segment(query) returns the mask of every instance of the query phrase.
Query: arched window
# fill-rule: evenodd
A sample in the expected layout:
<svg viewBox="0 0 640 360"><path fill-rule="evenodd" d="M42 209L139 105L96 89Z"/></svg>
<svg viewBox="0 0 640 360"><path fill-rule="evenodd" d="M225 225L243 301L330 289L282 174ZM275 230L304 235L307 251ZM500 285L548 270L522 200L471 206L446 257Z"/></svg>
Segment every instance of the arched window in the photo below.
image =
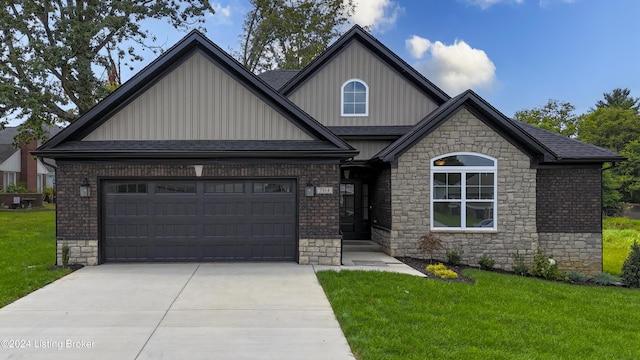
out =
<svg viewBox="0 0 640 360"><path fill-rule="evenodd" d="M481 154L460 152L441 155L431 159L431 170L430 221L432 230L471 230L484 231L497 229L497 159Z"/></svg>
<svg viewBox="0 0 640 360"><path fill-rule="evenodd" d="M341 116L368 116L368 86L364 81L357 79L352 79L347 81L342 85L341 94Z"/></svg>

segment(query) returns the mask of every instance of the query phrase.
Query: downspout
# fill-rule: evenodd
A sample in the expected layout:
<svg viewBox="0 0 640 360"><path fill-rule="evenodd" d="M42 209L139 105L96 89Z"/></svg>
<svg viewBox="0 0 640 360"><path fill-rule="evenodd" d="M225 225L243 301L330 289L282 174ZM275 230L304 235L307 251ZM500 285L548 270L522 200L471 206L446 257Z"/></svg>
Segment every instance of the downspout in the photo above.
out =
<svg viewBox="0 0 640 360"><path fill-rule="evenodd" d="M60 265L57 262L58 230L58 225L57 221L58 217L57 199L57 195L54 195L57 193L56 189L58 172L57 170L57 166L53 164L46 161L44 157L39 157L40 161L46 165L54 169L55 170L53 188L54 189L54 193L52 201L54 201L55 207L55 212L56 218L55 227L56 249L56 265Z"/></svg>

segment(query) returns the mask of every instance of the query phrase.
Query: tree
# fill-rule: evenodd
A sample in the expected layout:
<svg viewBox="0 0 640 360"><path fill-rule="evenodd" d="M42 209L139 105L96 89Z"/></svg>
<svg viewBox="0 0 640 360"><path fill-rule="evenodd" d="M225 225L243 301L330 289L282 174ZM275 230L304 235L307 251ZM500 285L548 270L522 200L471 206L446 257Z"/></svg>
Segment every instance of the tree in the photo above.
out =
<svg viewBox="0 0 640 360"><path fill-rule="evenodd" d="M148 19L165 19L173 26L182 30L204 21L204 14L215 12L207 0L15 0L0 5L0 43L2 50L0 54L0 119L17 118L25 121L20 127L22 135L44 137L43 125L52 125L58 122L71 122L88 110L108 94L109 90L104 81L93 72L97 69L104 69L114 78L114 57L132 62L142 60L134 47L121 48L126 43L139 45L145 48L158 48L153 45L156 38L139 24ZM5 119L0 126L7 124Z"/></svg>
<svg viewBox="0 0 640 360"><path fill-rule="evenodd" d="M630 90L627 88L622 89L620 88L615 88L612 92L608 93L603 93L604 100L599 100L596 104L596 108L605 108L610 107L631 110L638 112L640 108L640 98L634 98L630 96Z"/></svg>
<svg viewBox="0 0 640 360"><path fill-rule="evenodd" d="M240 42L240 51L236 56L243 65L252 72L261 72L275 68L286 69L301 69L318 56L333 40L339 36L341 26L347 22L348 18L354 11L354 5L352 0L250 0L253 9L246 15Z"/></svg>
<svg viewBox="0 0 640 360"><path fill-rule="evenodd" d="M514 114L514 119L554 132L561 134L568 137L575 137L577 134L577 128L579 117L574 114L575 107L572 104L549 98L548 103L541 107L530 109L526 109L518 111Z"/></svg>
<svg viewBox="0 0 640 360"><path fill-rule="evenodd" d="M613 214L623 209L621 202L640 201L640 143L636 140L640 138L640 115L635 110L618 107L600 107L581 117L578 136L579 140L615 151L626 157L627 160L617 164L609 170L605 171L603 177L603 209L606 214ZM608 172L612 172L609 177Z"/></svg>
<svg viewBox="0 0 640 360"><path fill-rule="evenodd" d="M640 118L637 112L634 110L615 107L601 107L585 115L581 119L578 137L581 141L585 142L619 152L630 142L640 138Z"/></svg>

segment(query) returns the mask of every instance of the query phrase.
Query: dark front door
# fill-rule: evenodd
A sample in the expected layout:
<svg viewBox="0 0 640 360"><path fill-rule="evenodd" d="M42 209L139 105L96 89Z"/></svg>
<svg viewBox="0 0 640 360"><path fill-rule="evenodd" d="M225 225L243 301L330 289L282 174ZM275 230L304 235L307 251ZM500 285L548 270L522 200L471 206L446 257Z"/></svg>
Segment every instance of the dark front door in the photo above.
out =
<svg viewBox="0 0 640 360"><path fill-rule="evenodd" d="M364 184L359 180L341 180L340 189L340 227L343 234L343 239L351 240L352 239L370 239L368 188L368 184Z"/></svg>
<svg viewBox="0 0 640 360"><path fill-rule="evenodd" d="M230 180L138 180L108 181L103 184L103 261L138 262L167 261L295 260L296 252L296 203L295 180L234 179Z"/></svg>

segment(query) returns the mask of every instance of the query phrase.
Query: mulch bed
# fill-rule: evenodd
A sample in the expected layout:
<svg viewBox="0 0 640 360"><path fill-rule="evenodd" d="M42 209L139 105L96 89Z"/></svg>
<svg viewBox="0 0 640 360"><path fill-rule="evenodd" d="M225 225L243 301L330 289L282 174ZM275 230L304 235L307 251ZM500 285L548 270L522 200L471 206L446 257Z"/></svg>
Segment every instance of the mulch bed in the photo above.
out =
<svg viewBox="0 0 640 360"><path fill-rule="evenodd" d="M396 259L410 266L420 272L426 275L427 278L431 279L435 279L448 282L458 282L475 283L474 279L466 276L462 273L463 270L469 268L468 266L452 265L445 264L448 269L455 271L458 275L458 279L447 279L441 278L430 272L426 270L426 266L429 265L429 261L425 260L408 257L396 257Z"/></svg>

